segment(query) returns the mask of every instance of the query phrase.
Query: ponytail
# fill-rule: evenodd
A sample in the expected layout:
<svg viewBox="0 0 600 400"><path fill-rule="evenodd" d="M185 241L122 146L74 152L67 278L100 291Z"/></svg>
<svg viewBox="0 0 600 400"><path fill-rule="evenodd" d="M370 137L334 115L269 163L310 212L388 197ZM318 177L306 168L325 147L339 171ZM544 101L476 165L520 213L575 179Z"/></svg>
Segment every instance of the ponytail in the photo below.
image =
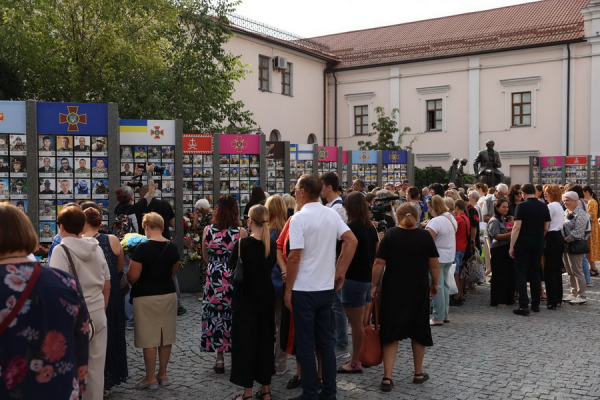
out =
<svg viewBox="0 0 600 400"><path fill-rule="evenodd" d="M401 204L397 211L397 217L399 222L402 227L407 228L413 228L417 225L418 211L416 207L413 203L408 202Z"/></svg>
<svg viewBox="0 0 600 400"><path fill-rule="evenodd" d="M250 208L248 215L251 220L258 226L262 228L262 239L265 249L265 258L269 257L270 251L270 230L268 221L269 213L266 207L261 205L255 205Z"/></svg>

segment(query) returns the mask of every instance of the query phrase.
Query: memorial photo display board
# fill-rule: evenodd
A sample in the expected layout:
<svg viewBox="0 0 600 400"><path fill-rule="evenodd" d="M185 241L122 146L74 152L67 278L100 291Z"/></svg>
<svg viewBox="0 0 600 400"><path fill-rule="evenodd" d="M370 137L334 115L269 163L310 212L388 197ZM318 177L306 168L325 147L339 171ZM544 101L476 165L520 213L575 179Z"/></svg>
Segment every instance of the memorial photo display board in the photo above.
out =
<svg viewBox="0 0 600 400"><path fill-rule="evenodd" d="M567 156L565 159L565 169L566 183L574 183L582 186L588 185L589 180L591 174L588 174L588 156Z"/></svg>
<svg viewBox="0 0 600 400"><path fill-rule="evenodd" d="M278 194L282 195L287 192L287 187L285 177L285 142L267 142L266 144L267 175L266 180L266 191L270 194Z"/></svg>
<svg viewBox="0 0 600 400"><path fill-rule="evenodd" d="M349 163L348 162L348 151L343 151L342 154L342 174L341 181L342 187L344 190L348 189L350 183L348 179L352 177L348 170Z"/></svg>
<svg viewBox="0 0 600 400"><path fill-rule="evenodd" d="M542 185L549 184L562 184L563 174L563 164L561 156L552 156L548 157L541 157L540 164L540 177Z"/></svg>
<svg viewBox="0 0 600 400"><path fill-rule="evenodd" d="M28 205L27 194L28 190L27 171L26 149L28 144L26 138L26 102L20 102L0 101L0 202L15 205L27 213Z"/></svg>
<svg viewBox="0 0 600 400"><path fill-rule="evenodd" d="M350 151L349 158L351 165L352 181L359 179L363 180L365 184L365 187L371 184L378 186L378 161L379 151Z"/></svg>
<svg viewBox="0 0 600 400"><path fill-rule="evenodd" d="M298 179L304 174L308 174L313 173L314 151L314 146L311 144L290 144L290 186L289 188L290 192L294 190Z"/></svg>
<svg viewBox="0 0 600 400"><path fill-rule="evenodd" d="M326 172L338 172L338 147L328 146L319 146L317 150L318 176Z"/></svg>
<svg viewBox="0 0 600 400"><path fill-rule="evenodd" d="M183 134L183 157L182 164L184 185L183 190L184 214L189 218L194 210L195 203L200 199L205 199L209 202L211 209L214 209L214 179L215 167L218 171L218 167L213 160L214 155L213 144L214 136L206 134Z"/></svg>
<svg viewBox="0 0 600 400"><path fill-rule="evenodd" d="M261 135L242 135L218 134L219 144L219 158L218 163L215 167L215 173L219 173L219 186L218 190L219 194L229 193L237 198L241 216L245 205L249 202L251 190L254 186L261 186L260 175Z"/></svg>
<svg viewBox="0 0 600 400"><path fill-rule="evenodd" d="M40 242L51 242L56 232L56 216L64 204L72 202L80 203L91 200L101 205L104 221L108 220L108 199L109 195L108 174L108 106L104 104L66 103L55 103L37 102L37 143L31 144L37 147L37 159L31 160L30 165L21 165L25 168L38 168L38 183L31 182L29 190L38 190Z"/></svg>
<svg viewBox="0 0 600 400"><path fill-rule="evenodd" d="M540 157L531 156L530 158L531 170L531 181L534 185L541 184L540 171Z"/></svg>
<svg viewBox="0 0 600 400"><path fill-rule="evenodd" d="M383 186L389 182L397 183L407 178L407 172L408 152L399 150L391 151L381 151L382 161L382 180L381 185Z"/></svg>
<svg viewBox="0 0 600 400"><path fill-rule="evenodd" d="M153 172L153 179L157 187L155 197L167 199L173 208L175 208L174 196L175 192L175 186L174 181L177 171L175 167L176 163L175 156L175 120L136 120L120 119L120 167L121 185L131 185L136 192L135 199L139 200L138 188L140 183L146 186L147 182L146 173L146 163L165 169L161 172ZM141 179L133 177L142 175Z"/></svg>

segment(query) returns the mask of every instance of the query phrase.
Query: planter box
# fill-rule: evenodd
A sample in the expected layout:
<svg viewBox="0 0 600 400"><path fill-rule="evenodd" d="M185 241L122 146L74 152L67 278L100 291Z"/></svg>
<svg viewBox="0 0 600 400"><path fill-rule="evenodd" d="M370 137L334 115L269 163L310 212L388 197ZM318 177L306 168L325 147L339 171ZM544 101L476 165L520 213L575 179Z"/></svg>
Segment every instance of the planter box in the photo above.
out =
<svg viewBox="0 0 600 400"><path fill-rule="evenodd" d="M179 268L177 275L181 293L199 293L203 292L204 288L205 271L201 271L200 262L195 261L193 262L189 262L184 266ZM207 268L203 264L203 269ZM202 275L202 283L200 280Z"/></svg>

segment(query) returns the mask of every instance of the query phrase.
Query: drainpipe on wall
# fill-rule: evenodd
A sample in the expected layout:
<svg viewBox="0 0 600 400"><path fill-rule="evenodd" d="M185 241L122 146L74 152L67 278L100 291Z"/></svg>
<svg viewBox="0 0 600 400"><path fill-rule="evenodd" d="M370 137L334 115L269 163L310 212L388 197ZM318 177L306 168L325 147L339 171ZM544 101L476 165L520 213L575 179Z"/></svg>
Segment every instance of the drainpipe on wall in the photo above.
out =
<svg viewBox="0 0 600 400"><path fill-rule="evenodd" d="M337 92L337 78L335 74L335 71L333 71L334 85L335 83L334 94L334 146L338 147L338 138L337 129L338 125L337 116L338 105Z"/></svg>
<svg viewBox="0 0 600 400"><path fill-rule="evenodd" d="M326 78L327 68L324 68L323 73L323 142L323 146L327 146L328 145L327 141L327 137L326 133L327 129L327 118L326 120L327 112L327 105L326 101L327 97L326 98L327 86L327 82Z"/></svg>
<svg viewBox="0 0 600 400"><path fill-rule="evenodd" d="M570 124L570 97L571 75L571 56L570 43L567 44L568 57L567 62L568 60L567 71L567 102L566 133L566 155L570 154L569 144L570 130L569 132Z"/></svg>

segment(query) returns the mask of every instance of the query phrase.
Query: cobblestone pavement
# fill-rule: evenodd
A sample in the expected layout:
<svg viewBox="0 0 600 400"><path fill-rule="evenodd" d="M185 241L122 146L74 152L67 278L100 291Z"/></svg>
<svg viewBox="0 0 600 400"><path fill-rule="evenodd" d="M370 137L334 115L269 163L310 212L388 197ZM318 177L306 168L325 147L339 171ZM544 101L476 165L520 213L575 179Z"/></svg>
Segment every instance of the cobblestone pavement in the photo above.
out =
<svg viewBox="0 0 600 400"><path fill-rule="evenodd" d="M383 372L382 366L365 369L361 375L338 376L338 399L572 399L585 400L600 399L600 279L593 278L593 287L588 287L588 304L573 306L567 304L555 311L542 307L541 311L528 317L516 316L511 312L516 306L497 308L489 306L489 284L478 286L477 290L469 293L463 307L451 307L450 323L440 327L432 327L434 346L427 349L423 369L430 374L430 380L422 385L412 385L412 358L409 341L401 342L393 377L395 386L391 393L382 393L379 388ZM178 317L178 342L174 345L169 370L171 386L154 391L133 389L133 384L144 376L142 352L133 347L133 331L127 331L130 380L126 383L111 390L109 400L158 399L230 399L243 391L229 382L230 356L226 355L226 375L216 375L212 370L214 355L199 352L201 305L197 295L184 295L184 304L188 311L185 315ZM286 390L285 385L294 374L294 360L289 358L287 374L273 377L272 389L273 399L286 399L300 395L302 389Z"/></svg>

